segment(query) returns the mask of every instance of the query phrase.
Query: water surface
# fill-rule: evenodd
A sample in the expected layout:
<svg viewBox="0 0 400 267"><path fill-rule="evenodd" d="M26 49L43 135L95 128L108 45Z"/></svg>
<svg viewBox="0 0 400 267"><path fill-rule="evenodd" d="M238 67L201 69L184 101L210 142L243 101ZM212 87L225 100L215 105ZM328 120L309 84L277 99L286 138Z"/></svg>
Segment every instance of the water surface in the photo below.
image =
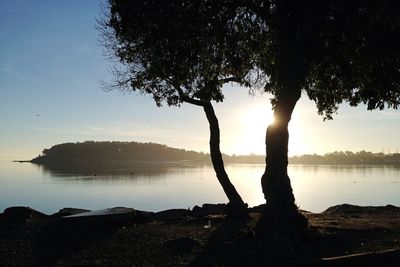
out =
<svg viewBox="0 0 400 267"><path fill-rule="evenodd" d="M227 201L210 165L182 164L167 163L161 164L142 164L117 168L105 169L98 173L89 170L59 171L51 170L29 163L17 163L0 161L0 211L11 206L28 206L49 214L53 213L64 207L75 207L91 209L99 209L118 206L132 207L138 209L156 211L172 208L186 208L205 203L219 203ZM320 212L331 206L344 203L359 205L382 205L391 204L400 206L400 168L393 166L336 166L290 165L288 169L297 203L303 209L315 212ZM265 167L261 164L227 164L226 169L232 181L243 198L250 206L259 205L264 201L259 180Z"/></svg>

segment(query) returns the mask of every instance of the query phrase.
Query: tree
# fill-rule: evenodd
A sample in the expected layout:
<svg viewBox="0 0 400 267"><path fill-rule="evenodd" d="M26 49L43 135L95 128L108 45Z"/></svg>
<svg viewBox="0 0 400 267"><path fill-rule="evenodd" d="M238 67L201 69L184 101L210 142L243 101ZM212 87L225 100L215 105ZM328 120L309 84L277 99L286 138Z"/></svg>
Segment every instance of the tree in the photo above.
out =
<svg viewBox="0 0 400 267"><path fill-rule="evenodd" d="M395 1L357 0L353 1L339 0L316 1L264 0L220 1L201 0L195 1L184 0L179 1L144 1L143 6L153 5L147 10L143 8L137 16L151 24L142 25L145 31L154 26L159 30L150 41L155 42L165 39L167 50L160 49L148 54L147 47L135 46L145 57L141 62L158 62L159 58L166 58L165 51L173 51L181 55L167 54L171 59L160 63L171 63L171 72L161 72L163 78L173 76L178 85L184 88L184 94L207 101L222 101L220 77L235 77L241 84L252 85L247 74L249 70L259 71L266 81L264 91L272 94L275 122L268 126L266 134L266 168L262 178L262 188L267 202L257 227L257 233L278 240L298 240L309 224L296 205L287 171L289 134L288 127L294 109L303 92L316 103L318 113L330 120L340 104L346 102L353 106L364 103L368 109L398 108L400 103L400 56L398 46L400 27L400 4ZM177 90L164 90L160 82L143 83L156 99L173 99L172 104L182 101L181 95L176 95ZM131 58L117 53L121 61L134 62ZM160 64L145 67L153 74ZM148 20L154 13L157 8L157 20ZM134 43L127 39L124 46ZM136 2L135 8L141 4Z"/></svg>
<svg viewBox="0 0 400 267"><path fill-rule="evenodd" d="M346 1L342 0L322 1L293 1L285 0L255 1L243 2L264 25L266 34L267 45L265 51L259 51L261 60L258 65L270 79L264 90L274 95L272 100L275 118L275 122L268 127L266 135L266 170L262 177L262 186L266 201L266 208L258 224L258 232L270 237L276 237L280 240L297 240L307 227L307 220L298 212L287 172L288 156L288 126L293 110L303 91L317 104L318 113L330 120L342 101L354 106L363 103L370 109L389 107L398 108L400 101L400 56L398 45L400 38L400 7L397 1Z"/></svg>
<svg viewBox="0 0 400 267"><path fill-rule="evenodd" d="M227 7L222 3L209 3L205 1L164 1L160 0L144 1L110 0L108 11L100 22L103 43L113 57L123 64L114 69L115 81L113 88L137 91L144 93L151 94L159 107L164 101L169 105L179 105L184 102L203 107L210 126L210 152L213 165L218 179L229 200L228 207L228 213L232 215L242 215L247 214L247 207L231 182L225 170L219 145L220 141L220 128L211 101L219 102L223 100L222 85L228 82L237 82L244 85L249 84L253 64L249 64L252 58L242 58L250 54L246 51L252 48L248 44L244 45L234 41L239 38L228 21L233 21L235 16L234 9ZM249 18L242 20L236 20L236 26L245 23ZM211 13L215 10L219 10L219 14Z"/></svg>

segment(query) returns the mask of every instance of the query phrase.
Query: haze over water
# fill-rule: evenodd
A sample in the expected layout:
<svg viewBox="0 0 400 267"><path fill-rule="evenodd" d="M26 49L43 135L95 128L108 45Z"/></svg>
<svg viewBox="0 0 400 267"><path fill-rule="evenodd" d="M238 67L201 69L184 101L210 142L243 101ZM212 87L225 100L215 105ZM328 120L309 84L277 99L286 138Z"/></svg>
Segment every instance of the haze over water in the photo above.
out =
<svg viewBox="0 0 400 267"><path fill-rule="evenodd" d="M175 164L148 164L136 172L134 167L110 171L105 174L70 174L53 172L33 164L27 163L22 164L5 161L0 161L0 211L11 206L29 206L40 211L50 214L55 212L64 207L72 207L92 209L100 209L118 206L125 206L143 210L156 211L173 208L186 208L205 203L221 203L227 201L211 165ZM297 203L302 209L314 212L320 212L331 206L346 203L358 205L400 205L400 167L390 166L363 166L289 165L288 169ZM264 202L260 184L260 178L264 169L263 164L229 164L225 167L234 184L245 201L251 206L259 205Z"/></svg>

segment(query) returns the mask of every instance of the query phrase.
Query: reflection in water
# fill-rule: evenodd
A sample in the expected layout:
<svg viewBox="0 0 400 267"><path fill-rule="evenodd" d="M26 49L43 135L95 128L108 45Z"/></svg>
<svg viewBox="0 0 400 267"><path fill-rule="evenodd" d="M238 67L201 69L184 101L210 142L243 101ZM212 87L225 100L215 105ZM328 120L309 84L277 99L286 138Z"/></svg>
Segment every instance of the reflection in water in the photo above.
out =
<svg viewBox="0 0 400 267"><path fill-rule="evenodd" d="M48 174L54 178L60 179L93 180L93 181L100 180L107 180L109 179L122 180L144 178L155 178L164 177L172 170L197 169L203 166L210 166L210 164L194 162L126 162L115 162L107 164L92 165L94 164L86 165L85 164L79 165L62 165L52 166L35 164L44 174Z"/></svg>
<svg viewBox="0 0 400 267"><path fill-rule="evenodd" d="M400 200L398 196L400 192L400 170L399 166L385 165L371 165L367 166L355 165L292 165L287 169L291 178L297 202L301 208L312 211L322 211L331 206L344 203L359 205L385 205L389 204L400 205Z"/></svg>
<svg viewBox="0 0 400 267"><path fill-rule="evenodd" d="M75 207L91 209L99 209L118 206L132 207L138 209L155 211L172 208L186 208L205 203L215 203L228 202L215 176L212 165L191 163L129 163L98 166L94 168L83 167L74 169L52 168L26 163L22 164L18 163L0 162L0 212L7 207L16 205L29 206L47 213L52 213L64 207ZM344 203L359 205L384 205L389 204L400 205L400 168L396 166L363 166L289 165L288 169L297 203L303 209L315 212L320 212L331 206ZM227 164L226 169L231 178L232 182L249 206L259 205L264 202L260 181L264 168L264 164Z"/></svg>
<svg viewBox="0 0 400 267"><path fill-rule="evenodd" d="M398 171L400 170L400 166L396 165L307 165L297 164L295 165L289 165L289 168L296 170L312 170L313 172L324 171L328 169L337 172L350 172L355 170L362 171L369 171L374 169L378 169L393 170Z"/></svg>

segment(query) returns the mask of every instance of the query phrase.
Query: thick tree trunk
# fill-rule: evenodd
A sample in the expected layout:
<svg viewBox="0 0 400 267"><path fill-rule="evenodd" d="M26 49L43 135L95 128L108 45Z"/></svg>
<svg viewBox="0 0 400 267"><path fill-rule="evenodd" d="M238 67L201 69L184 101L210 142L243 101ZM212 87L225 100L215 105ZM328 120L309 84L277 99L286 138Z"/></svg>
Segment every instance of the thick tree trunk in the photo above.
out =
<svg viewBox="0 0 400 267"><path fill-rule="evenodd" d="M297 101L300 97L301 91L299 90L294 92L292 91L287 93L283 92L278 96L274 110L275 122L267 127L266 140L266 150L267 154L266 161L266 168L261 180L263 192L266 200L266 206L257 225L257 233L264 236L274 242L283 243L298 241L305 232L308 225L307 219L300 213L296 204L287 170L288 160L288 143L289 139L288 126L292 113Z"/></svg>
<svg viewBox="0 0 400 267"><path fill-rule="evenodd" d="M203 107L210 126L210 152L212 163L218 179L229 201L228 206L228 216L247 216L247 204L244 203L241 197L230 180L225 170L221 151L220 150L220 132L218 120L216 116L213 108L211 103L206 103Z"/></svg>

